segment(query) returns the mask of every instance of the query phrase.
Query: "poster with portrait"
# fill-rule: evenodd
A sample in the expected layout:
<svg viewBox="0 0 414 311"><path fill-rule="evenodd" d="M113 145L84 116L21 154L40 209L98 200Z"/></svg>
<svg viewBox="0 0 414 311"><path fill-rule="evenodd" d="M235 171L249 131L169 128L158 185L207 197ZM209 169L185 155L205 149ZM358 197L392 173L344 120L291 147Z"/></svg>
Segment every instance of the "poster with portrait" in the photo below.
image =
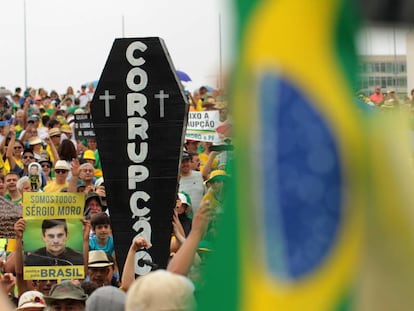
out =
<svg viewBox="0 0 414 311"><path fill-rule="evenodd" d="M84 205L84 194L59 192L53 193L25 192L23 196L23 218L27 221L23 235L24 267L24 279L29 280L70 279L83 279L85 276L83 261L83 226L82 222Z"/></svg>

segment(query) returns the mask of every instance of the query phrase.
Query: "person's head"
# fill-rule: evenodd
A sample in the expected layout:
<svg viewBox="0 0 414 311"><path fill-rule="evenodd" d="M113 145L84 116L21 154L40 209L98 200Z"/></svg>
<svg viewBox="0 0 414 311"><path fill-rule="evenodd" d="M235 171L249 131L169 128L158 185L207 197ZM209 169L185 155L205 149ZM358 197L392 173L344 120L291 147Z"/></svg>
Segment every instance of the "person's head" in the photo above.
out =
<svg viewBox="0 0 414 311"><path fill-rule="evenodd" d="M34 153L32 149L24 149L23 153L22 154L22 162L25 167L28 167L29 164L35 162L36 160L34 156Z"/></svg>
<svg viewBox="0 0 414 311"><path fill-rule="evenodd" d="M70 139L72 135L72 130L70 126L71 125L65 124L63 124L60 129L61 129L61 132L65 134L68 139Z"/></svg>
<svg viewBox="0 0 414 311"><path fill-rule="evenodd" d="M19 178L19 176L17 173L13 172L9 172L9 173L5 175L4 181L6 190L10 192L17 191L17 182Z"/></svg>
<svg viewBox="0 0 414 311"><path fill-rule="evenodd" d="M160 269L149 273L136 279L128 290L126 300L125 311L134 311L138 310L155 311L155 310L186 311L195 309L194 286L189 279L181 275L175 274L165 270Z"/></svg>
<svg viewBox="0 0 414 311"><path fill-rule="evenodd" d="M50 160L43 158L38 161L38 162L41 166L43 173L47 176L49 176L51 171L51 168L52 164Z"/></svg>
<svg viewBox="0 0 414 311"><path fill-rule="evenodd" d="M111 268L113 264L108 258L105 252L101 250L95 250L93 251L89 251L88 262L88 274L90 281L95 283L99 287L106 285L109 285L108 281L108 277L111 271Z"/></svg>
<svg viewBox="0 0 414 311"><path fill-rule="evenodd" d="M86 309L89 311L100 311L104 310L119 311L124 311L126 296L125 292L113 286L104 286L95 290L90 297L86 300Z"/></svg>
<svg viewBox="0 0 414 311"><path fill-rule="evenodd" d="M197 149L198 147L199 141L193 140L187 140L185 144L186 150L190 153L197 153Z"/></svg>
<svg viewBox="0 0 414 311"><path fill-rule="evenodd" d="M19 192L23 195L24 192L29 192L32 190L31 187L30 183L30 179L28 176L24 176L20 178L19 178L17 182L17 188Z"/></svg>
<svg viewBox="0 0 414 311"><path fill-rule="evenodd" d="M228 116L228 106L226 101L221 101L215 104L217 105L215 107L218 111L219 109L219 118L221 122L223 122L227 120Z"/></svg>
<svg viewBox="0 0 414 311"><path fill-rule="evenodd" d="M198 171L200 170L200 166L201 162L200 161L199 154L197 153L192 153L190 154L191 156L191 169L194 170Z"/></svg>
<svg viewBox="0 0 414 311"><path fill-rule="evenodd" d="M96 235L98 239L102 240L106 240L109 236L111 233L110 219L108 215L104 212L100 212L95 214L91 218L91 223L92 229Z"/></svg>
<svg viewBox="0 0 414 311"><path fill-rule="evenodd" d="M24 123L24 110L22 109L18 109L15 114L17 121L18 124L23 125Z"/></svg>
<svg viewBox="0 0 414 311"><path fill-rule="evenodd" d="M61 160L72 161L72 160L77 158L77 152L75 146L72 141L68 139L64 139L60 144L58 148L58 151L59 157Z"/></svg>
<svg viewBox="0 0 414 311"><path fill-rule="evenodd" d="M53 256L57 256L64 252L68 235L67 225L65 219L47 219L42 222L42 239L44 240L47 252L53 255Z"/></svg>
<svg viewBox="0 0 414 311"><path fill-rule="evenodd" d="M192 169L191 168L191 155L188 153L187 152L183 152L181 160L180 170L180 174L184 176L186 176L190 174Z"/></svg>
<svg viewBox="0 0 414 311"><path fill-rule="evenodd" d="M185 192L180 192L176 195L178 196L176 204L176 209L178 214L182 214L186 212L189 207L190 209L192 205L190 196Z"/></svg>
<svg viewBox="0 0 414 311"><path fill-rule="evenodd" d="M222 190L225 183L228 179L229 177L225 171L223 170L215 170L211 172L209 177L205 182L208 187L211 187L212 191L217 192L223 191Z"/></svg>
<svg viewBox="0 0 414 311"><path fill-rule="evenodd" d="M40 153L40 152L42 149L42 142L39 136L33 136L29 138L29 143L31 150L32 148L35 153Z"/></svg>
<svg viewBox="0 0 414 311"><path fill-rule="evenodd" d="M59 128L57 127L53 127L55 128L50 128L48 133L50 138L52 142L55 146L59 145L61 140L61 132Z"/></svg>
<svg viewBox="0 0 414 311"><path fill-rule="evenodd" d="M89 192L86 197L85 202L85 206L84 213L87 218L91 218L98 213L102 212L106 210L106 206L103 206L102 201L100 197L97 193L93 192Z"/></svg>
<svg viewBox="0 0 414 311"><path fill-rule="evenodd" d="M13 156L16 158L20 159L21 157L21 155L24 149L24 147L23 143L19 140L15 140L13 147Z"/></svg>
<svg viewBox="0 0 414 311"><path fill-rule="evenodd" d="M42 311L46 307L46 303L45 301L42 293L38 291L34 290L30 291L27 291L22 294L19 299L18 304L16 311Z"/></svg>
<svg viewBox="0 0 414 311"><path fill-rule="evenodd" d="M50 116L47 114L43 114L41 118L42 124L44 127L48 127L48 125L50 121Z"/></svg>
<svg viewBox="0 0 414 311"><path fill-rule="evenodd" d="M67 177L70 169L66 161L62 160L57 160L59 161L56 161L54 169L56 181L56 183L61 184L65 183Z"/></svg>
<svg viewBox="0 0 414 311"><path fill-rule="evenodd" d="M97 149L97 142L95 138L88 138L87 141L87 145L88 149L93 150L93 151Z"/></svg>
<svg viewBox="0 0 414 311"><path fill-rule="evenodd" d="M38 115L34 114L27 119L28 126L29 125L30 125L32 130L31 132L32 136L36 136L37 134L37 127L38 129L40 119ZM33 130L36 130L35 133Z"/></svg>
<svg viewBox="0 0 414 311"><path fill-rule="evenodd" d="M375 88L375 92L376 94L380 94L381 92L381 87L380 86L376 86Z"/></svg>
<svg viewBox="0 0 414 311"><path fill-rule="evenodd" d="M44 295L48 295L53 285L57 284L57 280L33 280L32 283L32 287L43 294Z"/></svg>
<svg viewBox="0 0 414 311"><path fill-rule="evenodd" d="M94 166L96 162L96 158L94 152L94 151L87 149L83 154L83 161L84 159L85 163L89 163L93 165Z"/></svg>
<svg viewBox="0 0 414 311"><path fill-rule="evenodd" d="M54 285L51 289L49 295L44 297L48 307L50 307L50 311L59 311L64 310L79 311L85 311L85 302L88 297L80 285L76 285L70 281L64 281L59 284Z"/></svg>
<svg viewBox="0 0 414 311"><path fill-rule="evenodd" d="M79 177L87 184L91 183L94 177L94 168L92 164L88 163L82 163L84 164L80 165L79 171L80 173Z"/></svg>

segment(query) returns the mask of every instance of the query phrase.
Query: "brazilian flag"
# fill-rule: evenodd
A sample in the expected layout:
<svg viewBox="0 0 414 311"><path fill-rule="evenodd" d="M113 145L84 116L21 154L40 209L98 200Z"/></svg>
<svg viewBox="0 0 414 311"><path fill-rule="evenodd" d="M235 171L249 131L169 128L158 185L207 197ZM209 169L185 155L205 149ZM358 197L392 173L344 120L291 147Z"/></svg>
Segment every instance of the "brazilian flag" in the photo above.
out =
<svg viewBox="0 0 414 311"><path fill-rule="evenodd" d="M364 209L367 204L367 159L365 130L361 113L353 104L353 84L357 61L354 49L354 36L358 18L347 0L238 0L236 4L238 27L238 62L233 76L231 101L235 123L235 153L232 174L232 183L221 225L217 234L215 249L205 272L206 285L200 294L199 310L266 310L299 311L351 310L362 253L364 220Z"/></svg>

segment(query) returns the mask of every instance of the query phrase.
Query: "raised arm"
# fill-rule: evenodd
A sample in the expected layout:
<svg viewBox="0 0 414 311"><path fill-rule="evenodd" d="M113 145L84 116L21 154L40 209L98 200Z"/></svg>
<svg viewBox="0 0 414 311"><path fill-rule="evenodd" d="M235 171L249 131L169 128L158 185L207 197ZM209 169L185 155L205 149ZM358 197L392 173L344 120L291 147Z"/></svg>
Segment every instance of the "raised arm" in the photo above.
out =
<svg viewBox="0 0 414 311"><path fill-rule="evenodd" d="M9 147L8 147L6 152L6 156L9 162L10 167L10 171L12 171L14 168L16 164L16 162L13 155L13 148L16 138L16 134L14 125L11 125L10 127L10 131L11 137L9 143Z"/></svg>
<svg viewBox="0 0 414 311"><path fill-rule="evenodd" d="M135 253L139 250L143 248L149 249L152 245L143 238L141 237L135 237L130 247L125 261L123 270L121 278L121 286L124 291L127 291L132 283L134 282L135 278Z"/></svg>
<svg viewBox="0 0 414 311"><path fill-rule="evenodd" d="M16 236L15 264L16 282L18 288L18 292L19 296L23 293L28 290L27 283L23 278L23 261L24 263L23 254L23 233L25 229L25 219L21 218L14 224L14 229Z"/></svg>
<svg viewBox="0 0 414 311"><path fill-rule="evenodd" d="M194 259L199 243L203 237L207 229L211 216L212 210L208 201L202 203L200 207L195 214L193 219L192 228L187 238L168 264L167 269L168 271L183 275L187 275L190 269Z"/></svg>
<svg viewBox="0 0 414 311"><path fill-rule="evenodd" d="M77 183L79 178L80 168L80 164L78 159L73 159L71 165L72 163L72 167L71 170L72 176L69 182L68 191L69 192L77 192Z"/></svg>
<svg viewBox="0 0 414 311"><path fill-rule="evenodd" d="M46 143L50 146L51 152L52 150L53 159L50 159L52 162L54 168L55 163L60 159L57 151L55 146L51 140L49 136L48 135L45 139Z"/></svg>

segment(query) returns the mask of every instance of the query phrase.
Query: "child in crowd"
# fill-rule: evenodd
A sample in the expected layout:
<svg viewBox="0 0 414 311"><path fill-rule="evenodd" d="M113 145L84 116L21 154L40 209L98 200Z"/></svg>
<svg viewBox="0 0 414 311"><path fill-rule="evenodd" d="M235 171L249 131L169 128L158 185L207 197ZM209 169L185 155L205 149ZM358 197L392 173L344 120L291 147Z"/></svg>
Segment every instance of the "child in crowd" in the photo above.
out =
<svg viewBox="0 0 414 311"><path fill-rule="evenodd" d="M89 240L89 251L96 250L103 250L107 255L111 256L114 260L114 276L119 279L119 272L114 250L114 244L113 240L112 233L109 216L104 212L100 212L92 217L91 222L92 230L94 234Z"/></svg>

